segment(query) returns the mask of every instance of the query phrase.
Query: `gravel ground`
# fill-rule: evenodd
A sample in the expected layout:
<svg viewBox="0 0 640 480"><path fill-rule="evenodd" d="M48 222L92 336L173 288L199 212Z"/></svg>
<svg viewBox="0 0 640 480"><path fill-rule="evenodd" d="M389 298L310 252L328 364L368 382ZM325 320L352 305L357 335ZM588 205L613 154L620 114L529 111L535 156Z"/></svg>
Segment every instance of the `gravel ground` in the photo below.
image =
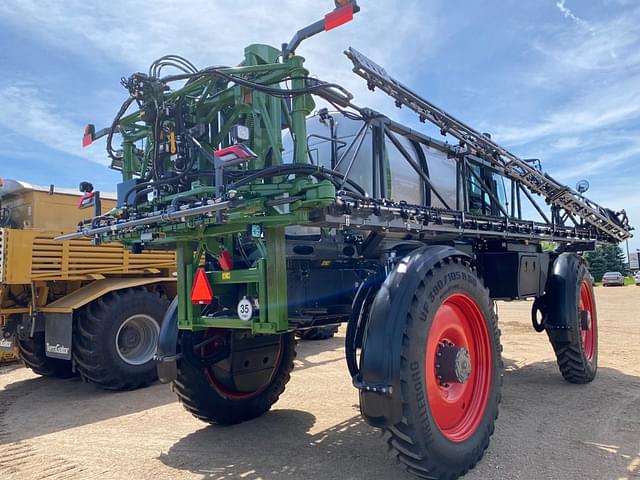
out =
<svg viewBox="0 0 640 480"><path fill-rule="evenodd" d="M320 342L306 342L299 345L296 369L284 395L271 412L254 421L232 427L205 426L183 410L168 386L158 384L144 390L122 393L105 393L77 380L55 380L39 377L18 366L0 367L0 479L151 479L412 479L387 454L379 432L365 424L359 416L356 391L351 387L342 355L343 330L336 339ZM640 288L631 286L616 288L597 287L600 331L600 368L596 380L588 386L567 385L559 375L547 337L534 333L529 324L529 303L500 303L498 308L503 335L505 370L502 405L495 435L483 460L465 479L625 479L640 478Z"/></svg>

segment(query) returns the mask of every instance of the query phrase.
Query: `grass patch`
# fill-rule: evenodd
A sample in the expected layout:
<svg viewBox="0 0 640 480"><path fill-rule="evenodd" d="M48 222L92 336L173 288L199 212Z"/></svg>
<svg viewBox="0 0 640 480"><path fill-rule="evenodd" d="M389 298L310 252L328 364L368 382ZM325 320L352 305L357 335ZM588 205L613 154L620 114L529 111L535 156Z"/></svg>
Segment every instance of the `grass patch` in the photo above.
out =
<svg viewBox="0 0 640 480"><path fill-rule="evenodd" d="M632 277L625 277L624 282L624 286L635 285L635 279ZM602 281L598 281L600 282L595 282L595 286L601 286L603 285Z"/></svg>

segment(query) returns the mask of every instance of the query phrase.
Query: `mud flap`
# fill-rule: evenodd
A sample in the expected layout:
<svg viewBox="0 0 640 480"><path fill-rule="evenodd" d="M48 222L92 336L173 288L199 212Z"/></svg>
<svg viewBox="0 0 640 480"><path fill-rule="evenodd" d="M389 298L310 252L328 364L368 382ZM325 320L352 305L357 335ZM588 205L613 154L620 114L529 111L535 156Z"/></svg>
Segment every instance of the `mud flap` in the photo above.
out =
<svg viewBox="0 0 640 480"><path fill-rule="evenodd" d="M45 313L45 353L47 357L67 360L71 360L73 313Z"/></svg>
<svg viewBox="0 0 640 480"><path fill-rule="evenodd" d="M0 329L0 352L12 352L15 344L15 339L16 337L15 332L5 331L2 329Z"/></svg>
<svg viewBox="0 0 640 480"><path fill-rule="evenodd" d="M361 412L366 421L372 426L381 428L395 424L401 420L402 414L400 378L400 369L402 341L406 318L414 293L427 272L434 267L436 263L448 257L469 257L468 255L450 246L427 246L415 250L401 260L387 277L373 300L365 333L361 363L360 375L352 380L359 390Z"/></svg>
<svg viewBox="0 0 640 480"><path fill-rule="evenodd" d="M156 356L158 377L161 383L169 383L177 378L177 361L179 357L177 353L178 329L178 317L177 313L178 297L176 296L171 303L168 308L163 319L161 326Z"/></svg>
<svg viewBox="0 0 640 480"><path fill-rule="evenodd" d="M561 253L553 263L545 288L545 294L542 298L543 325L550 339L557 342L575 342L580 341L581 332L572 327L569 313L576 308L576 299L573 293L577 281L578 265L585 261L579 256L572 253Z"/></svg>

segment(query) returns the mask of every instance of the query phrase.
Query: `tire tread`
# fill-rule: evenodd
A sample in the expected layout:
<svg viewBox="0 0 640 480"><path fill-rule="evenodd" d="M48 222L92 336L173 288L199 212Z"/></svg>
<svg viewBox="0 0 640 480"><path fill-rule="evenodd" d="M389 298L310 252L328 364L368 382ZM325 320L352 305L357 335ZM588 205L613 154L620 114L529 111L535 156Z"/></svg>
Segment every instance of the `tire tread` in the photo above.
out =
<svg viewBox="0 0 640 480"><path fill-rule="evenodd" d="M468 461L464 462L465 466L454 472L442 469L435 460L429 457L422 445L431 443L431 438L420 438L417 430L407 422L408 412L403 415L403 420L385 430L388 434L387 444L391 454L402 464L409 473L425 479L451 480L463 475L473 468L483 456L489 444L489 439L494 430L494 422L498 417L497 408L495 418L490 422L483 442L472 452ZM482 285L481 287L489 300L488 310L492 312L489 324L492 329L498 344L498 349L500 374L499 389L502 385L502 379L503 363L501 355L500 332L494 307L493 302L490 298L488 289ZM425 279L431 276L446 265L453 263L458 264L472 271L482 283L481 279L469 261L455 257L451 257L437 263L432 269L425 274ZM401 380L403 404L403 410L407 411L409 406L405 399L409 398L407 370L401 368ZM403 334L403 343L405 347L409 340L409 330L412 322L416 321L411 314L410 308ZM425 282L421 281L412 300L412 308L419 303L421 295L425 293ZM406 349L403 349L402 364L407 366L409 361L405 354ZM499 404L502 394L498 393L497 403ZM427 435L433 435L429 431Z"/></svg>
<svg viewBox="0 0 640 480"><path fill-rule="evenodd" d="M111 361L98 345L110 320L110 312L125 304L138 301L160 302L167 303L157 295L143 288L132 288L121 291L113 291L89 304L78 312L74 326L73 361L82 379L106 390L130 390L147 386L153 382L156 378L155 366L146 373L139 375L123 375L117 370L110 367Z"/></svg>
<svg viewBox="0 0 640 480"><path fill-rule="evenodd" d="M209 424L232 425L256 418L270 409L279 399L291 377L291 373L294 367L295 351L295 340L293 334L284 334L284 343L281 363L271 384L256 397L246 400L233 401L225 398L218 394L208 381L203 367L196 366L185 360L180 360L178 368L178 378L172 382L172 388L185 409L196 418Z"/></svg>

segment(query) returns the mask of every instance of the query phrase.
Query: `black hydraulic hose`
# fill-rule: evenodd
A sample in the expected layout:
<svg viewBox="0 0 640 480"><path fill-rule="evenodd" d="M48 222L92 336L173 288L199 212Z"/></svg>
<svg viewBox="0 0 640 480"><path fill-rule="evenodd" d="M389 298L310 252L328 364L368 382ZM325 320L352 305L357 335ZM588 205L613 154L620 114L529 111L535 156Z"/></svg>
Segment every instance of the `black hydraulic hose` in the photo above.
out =
<svg viewBox="0 0 640 480"><path fill-rule="evenodd" d="M123 200L126 205L127 201L131 194L135 192L136 195L133 202L133 206L137 205L138 197L139 195L153 191L154 189L163 185L169 184L178 179L178 176L168 179L160 180L153 182L149 181L140 183L130 188L125 194Z"/></svg>
<svg viewBox="0 0 640 480"><path fill-rule="evenodd" d="M338 196L346 196L356 200L366 201L376 203L373 199L364 195L359 194L359 193L346 190L340 190L336 192Z"/></svg>
<svg viewBox="0 0 640 480"><path fill-rule="evenodd" d="M314 81L316 84L298 89L284 89L265 86L267 85L255 82L233 75L227 74L221 71L222 67L214 67L201 70L195 73L172 75L164 77L161 80L164 84L176 81L187 80L207 76L211 76L221 78L231 83L243 86L277 97L291 97L314 93L317 91L328 90L334 88L341 91L349 100L354 97L345 89L341 85L333 83L326 83L311 77L301 77L307 80Z"/></svg>
<svg viewBox="0 0 640 480"><path fill-rule="evenodd" d="M137 204L137 198L141 191L149 189L152 190L156 187L173 183L177 183L186 178L189 178L204 175L208 173L211 174L214 172L194 172L190 171L196 161L193 157L185 168L186 169L177 176L155 181L155 182L148 181L137 184L128 190L124 196L125 204L129 197L133 192L137 192L134 201L134 205Z"/></svg>
<svg viewBox="0 0 640 480"><path fill-rule="evenodd" d="M137 199L138 195L142 193L142 191L152 191L153 189L150 185L158 185L159 182L154 183L149 181L143 182L133 186L125 193L123 200L125 204L127 204L129 196L135 192L136 196L134 199L133 204L136 205L137 203Z"/></svg>
<svg viewBox="0 0 640 480"><path fill-rule="evenodd" d="M199 72L192 62L181 56L173 54L165 55L155 60L149 67L149 77L158 77L161 69L164 66L173 66L180 69L185 73L195 73Z"/></svg>
<svg viewBox="0 0 640 480"><path fill-rule="evenodd" d="M137 191L137 196L143 193L147 193L148 191L152 191L156 187L172 183L185 179L197 178L203 176L214 175L214 171L207 170L197 171L186 170L178 176L156 182L143 182L133 187L127 191L124 197L125 201L134 191Z"/></svg>
<svg viewBox="0 0 640 480"><path fill-rule="evenodd" d="M242 177L229 185L229 189L234 189L258 179L297 173L305 173L329 180L338 188L342 185L334 178L345 181L344 175L338 172L322 167L317 167L310 165L278 165L260 170L247 172L250 173ZM138 198L141 194L150 192L156 188L165 185L179 182L184 179L194 178L208 175L212 175L216 172L210 171L193 171L187 169L177 176L153 182L149 181L140 183L132 187L125 193L124 198L125 204L132 193L136 193L133 204L137 206ZM345 183L357 191L353 192L342 190L342 194L345 194L359 200L370 200L365 191L356 183L351 180L347 179ZM233 172L234 176L245 172ZM289 201L284 201L281 203L289 203Z"/></svg>
<svg viewBox="0 0 640 480"><path fill-rule="evenodd" d="M233 183L229 188L235 188L249 183L255 180L262 178L285 175L289 174L304 173L331 180L337 186L339 186L337 182L332 179L332 177L345 181L345 177L342 173L322 167L310 165L279 165L255 171L248 171L249 174ZM355 182L346 178L346 184L350 186L363 196L366 196L366 192Z"/></svg>
<svg viewBox="0 0 640 480"><path fill-rule="evenodd" d="M180 203L184 202L187 203L191 202L195 202L199 200L197 197L193 196L186 196L182 197L175 197L170 203L171 208L175 209L179 209Z"/></svg>
<svg viewBox="0 0 640 480"><path fill-rule="evenodd" d="M357 359L357 350L362 347L363 336L367 325L369 309L378 290L384 279L383 271L379 270L370 274L361 285L356 294L353 301L351 313L347 325L345 340L345 357L348 369L352 378L356 378L359 374L360 370Z"/></svg>
<svg viewBox="0 0 640 480"><path fill-rule="evenodd" d="M118 127L118 123L122 117L126 112L135 99L131 96L124 101L114 119L110 128L109 129L106 142L106 148L108 156L114 161L118 160L113 150L112 145L113 136L115 132Z"/></svg>

